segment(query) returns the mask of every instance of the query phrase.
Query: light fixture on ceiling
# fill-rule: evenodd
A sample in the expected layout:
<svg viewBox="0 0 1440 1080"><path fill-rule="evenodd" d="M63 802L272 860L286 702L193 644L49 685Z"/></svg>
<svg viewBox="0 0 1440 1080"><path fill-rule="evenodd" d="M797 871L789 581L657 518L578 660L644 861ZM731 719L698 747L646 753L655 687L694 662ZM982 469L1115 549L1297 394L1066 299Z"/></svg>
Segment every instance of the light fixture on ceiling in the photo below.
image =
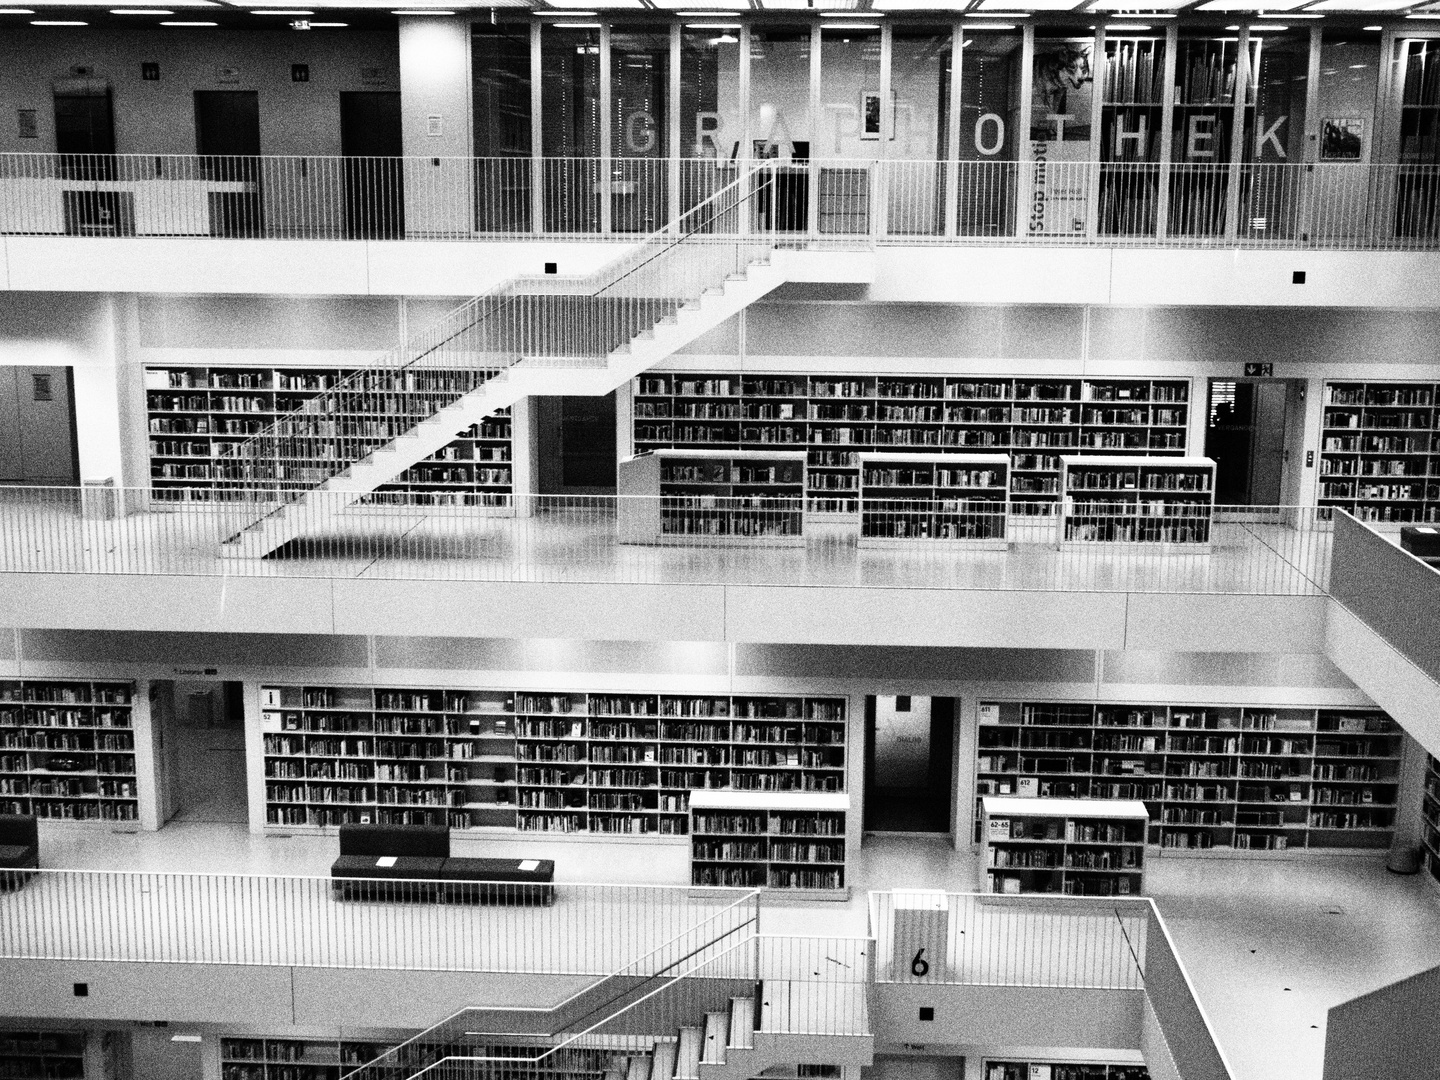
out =
<svg viewBox="0 0 1440 1080"><path fill-rule="evenodd" d="M686 29L707 30L722 30L737 29L741 28L742 24L737 22L688 22L684 24Z"/></svg>
<svg viewBox="0 0 1440 1080"><path fill-rule="evenodd" d="M31 15L35 14L34 9L12 8L0 8L0 15Z"/></svg>
<svg viewBox="0 0 1440 1080"><path fill-rule="evenodd" d="M601 29L601 24L597 22L556 22L548 24L556 28L571 29Z"/></svg>
<svg viewBox="0 0 1440 1080"><path fill-rule="evenodd" d="M310 22L310 28L344 28L348 26L348 22Z"/></svg>
<svg viewBox="0 0 1440 1080"><path fill-rule="evenodd" d="M871 19L884 16L882 12L840 12L822 11L819 16L823 19Z"/></svg>
<svg viewBox="0 0 1440 1080"><path fill-rule="evenodd" d="M452 16L456 14L453 10L435 9L403 9L401 10L392 10L390 14L398 16L424 16L428 15L439 16Z"/></svg>
<svg viewBox="0 0 1440 1080"><path fill-rule="evenodd" d="M1112 31L1147 31L1153 29L1149 24L1128 23L1113 23L1111 24L1105 24L1104 28L1107 32Z"/></svg>
<svg viewBox="0 0 1440 1080"><path fill-rule="evenodd" d="M58 27L66 27L87 26L88 22L77 20L31 20L30 24L35 26Z"/></svg>
<svg viewBox="0 0 1440 1080"><path fill-rule="evenodd" d="M977 30L1012 30L1017 29L1017 25L1013 23L995 22L976 22L965 25L966 32Z"/></svg>
<svg viewBox="0 0 1440 1080"><path fill-rule="evenodd" d="M562 18L566 18L570 19L596 17L597 11L581 10L573 10L575 11L553 12L538 12L543 17Z"/></svg>
<svg viewBox="0 0 1440 1080"><path fill-rule="evenodd" d="M171 1042L184 1043L198 1043L202 1041L202 1036L198 1034L174 1034L171 1038Z"/></svg>
<svg viewBox="0 0 1440 1080"><path fill-rule="evenodd" d="M1256 25L1249 28L1251 33L1272 32L1281 32L1291 28L1287 25L1272 25Z"/></svg>
<svg viewBox="0 0 1440 1080"><path fill-rule="evenodd" d="M314 15L313 11L306 9L266 9L264 10L252 10L251 14L264 15L287 16L305 16Z"/></svg>
<svg viewBox="0 0 1440 1080"><path fill-rule="evenodd" d="M109 14L116 15L148 15L152 16L165 15L173 15L174 11L169 9L147 8L132 8L130 9L111 9Z"/></svg>
<svg viewBox="0 0 1440 1080"><path fill-rule="evenodd" d="M964 17L969 18L994 19L1020 19L1029 18L1032 13L1024 12L999 12L977 11L964 13Z"/></svg>
<svg viewBox="0 0 1440 1080"><path fill-rule="evenodd" d="M1281 19L1290 20L1316 20L1323 19L1324 15L1320 13L1269 13L1261 12L1256 17L1260 19L1268 19L1277 20Z"/></svg>

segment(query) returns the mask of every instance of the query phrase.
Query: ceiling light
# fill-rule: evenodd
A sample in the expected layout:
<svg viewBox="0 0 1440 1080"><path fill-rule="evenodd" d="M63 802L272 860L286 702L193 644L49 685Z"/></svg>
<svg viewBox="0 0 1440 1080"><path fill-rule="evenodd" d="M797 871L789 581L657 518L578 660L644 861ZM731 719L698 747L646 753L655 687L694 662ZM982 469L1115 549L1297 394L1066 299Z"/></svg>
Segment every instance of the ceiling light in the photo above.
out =
<svg viewBox="0 0 1440 1080"><path fill-rule="evenodd" d="M31 25L40 26L66 27L83 26L89 25L86 21L70 20L31 20Z"/></svg>
<svg viewBox="0 0 1440 1080"><path fill-rule="evenodd" d="M260 15L293 16L307 16L315 14L312 10L304 9L255 9L250 13Z"/></svg>
<svg viewBox="0 0 1440 1080"><path fill-rule="evenodd" d="M837 33L850 30L879 30L881 26L877 23L846 23L839 24L832 28L832 32Z"/></svg>
<svg viewBox="0 0 1440 1080"><path fill-rule="evenodd" d="M0 9L0 14L27 15L32 15L36 13L31 9L9 8Z"/></svg>
<svg viewBox="0 0 1440 1080"><path fill-rule="evenodd" d="M1414 0L1322 0L1311 5L1309 11L1371 12L1390 11L1411 7ZM1267 7L1273 6L1267 3Z"/></svg>
<svg viewBox="0 0 1440 1080"><path fill-rule="evenodd" d="M1030 17L1030 13L1022 12L990 12L969 12L965 13L965 17L970 18L978 18L1021 19Z"/></svg>
<svg viewBox="0 0 1440 1080"><path fill-rule="evenodd" d="M171 1038L171 1042L186 1043L198 1043L202 1041L202 1036L198 1034L174 1034Z"/></svg>
<svg viewBox="0 0 1440 1080"><path fill-rule="evenodd" d="M110 14L115 15L171 15L175 13L171 10L165 9L143 8L135 9L111 9Z"/></svg>
<svg viewBox="0 0 1440 1080"><path fill-rule="evenodd" d="M348 26L348 22L312 22L309 24L311 28L344 28Z"/></svg>
<svg viewBox="0 0 1440 1080"><path fill-rule="evenodd" d="M675 11L675 15L682 18L703 19L718 19L733 18L735 13L727 11Z"/></svg>
<svg viewBox="0 0 1440 1080"><path fill-rule="evenodd" d="M1072 10L1080 6L1080 0L1027 0L1023 6L1033 12L1047 12ZM1008 17L1008 12L1017 6L1016 0L981 0L978 9L988 14L999 15L1003 13ZM1136 0L1131 0L1133 6Z"/></svg>
<svg viewBox="0 0 1440 1080"><path fill-rule="evenodd" d="M214 27L219 24L209 21L161 21L160 25L168 27Z"/></svg>
<svg viewBox="0 0 1440 1080"><path fill-rule="evenodd" d="M597 12L586 10L575 10L577 11L553 12L543 12L539 13L542 17L546 16L558 18L575 18L579 17L584 18L597 16Z"/></svg>
<svg viewBox="0 0 1440 1080"><path fill-rule="evenodd" d="M1376 32L1383 30L1383 26L1377 25L1367 26L1361 28L1365 31Z"/></svg>
<svg viewBox="0 0 1440 1080"><path fill-rule="evenodd" d="M447 16L452 16L456 13L451 10L435 9L423 9L419 10L395 10L391 11L391 15L402 16L422 16L426 15Z"/></svg>
<svg viewBox="0 0 1440 1080"><path fill-rule="evenodd" d="M877 10L922 11L934 12L939 11L957 11L968 6L969 0L872 0L872 7Z"/></svg>
<svg viewBox="0 0 1440 1080"><path fill-rule="evenodd" d="M993 22L975 22L977 23L966 24L966 31L981 30L1013 30L1017 28L1015 24L1011 23Z"/></svg>
<svg viewBox="0 0 1440 1080"><path fill-rule="evenodd" d="M576 29L601 29L601 24L597 22L557 22L549 24L555 28Z"/></svg>
<svg viewBox="0 0 1440 1080"><path fill-rule="evenodd" d="M1251 33L1266 32L1276 32L1285 31L1290 28L1286 25L1258 25L1249 27Z"/></svg>
<svg viewBox="0 0 1440 1080"><path fill-rule="evenodd" d="M1199 11L1252 12L1263 11L1286 11L1303 6L1307 0L1208 0L1194 10Z"/></svg>
<svg viewBox="0 0 1440 1080"><path fill-rule="evenodd" d="M1151 29L1151 25L1143 24L1117 23L1106 24L1104 28L1107 31L1147 31Z"/></svg>
<svg viewBox="0 0 1440 1080"><path fill-rule="evenodd" d="M604 9L621 8L638 8L642 7L641 0L548 0L551 7L564 10L567 14L571 9L590 8Z"/></svg>
<svg viewBox="0 0 1440 1080"><path fill-rule="evenodd" d="M835 12L825 11L820 13L820 18L831 19L865 19L878 17L882 13L876 12Z"/></svg>
<svg viewBox="0 0 1440 1080"><path fill-rule="evenodd" d="M686 29L707 30L714 30L737 29L741 27L740 23L729 22L727 23L684 23Z"/></svg>
<svg viewBox="0 0 1440 1080"><path fill-rule="evenodd" d="M1261 12L1256 16L1261 19L1313 20L1323 19L1325 17L1321 14L1303 13L1267 13Z"/></svg>

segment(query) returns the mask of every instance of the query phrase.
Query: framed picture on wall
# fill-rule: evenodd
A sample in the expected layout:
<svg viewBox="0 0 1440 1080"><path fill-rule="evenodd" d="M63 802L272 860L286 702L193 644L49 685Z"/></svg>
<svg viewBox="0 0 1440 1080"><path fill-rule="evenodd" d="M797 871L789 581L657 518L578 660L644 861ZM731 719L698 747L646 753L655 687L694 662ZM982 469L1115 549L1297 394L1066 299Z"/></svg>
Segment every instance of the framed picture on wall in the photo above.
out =
<svg viewBox="0 0 1440 1080"><path fill-rule="evenodd" d="M881 135L882 118L881 109L881 95L879 89L865 89L860 92L860 116L861 122L859 136L861 140L879 141ZM897 95L893 89L891 95L891 117L890 140L894 140L896 136L896 109Z"/></svg>
<svg viewBox="0 0 1440 1080"><path fill-rule="evenodd" d="M1321 160L1358 160L1362 156L1365 122L1363 118L1325 118L1323 122L1320 154Z"/></svg>

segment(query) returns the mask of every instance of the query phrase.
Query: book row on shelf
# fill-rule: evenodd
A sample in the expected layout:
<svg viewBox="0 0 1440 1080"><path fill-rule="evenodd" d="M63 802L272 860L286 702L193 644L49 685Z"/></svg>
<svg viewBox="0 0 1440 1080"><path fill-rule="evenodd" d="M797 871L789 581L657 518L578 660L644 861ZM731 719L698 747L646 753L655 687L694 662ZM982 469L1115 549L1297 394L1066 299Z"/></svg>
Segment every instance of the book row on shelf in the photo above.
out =
<svg viewBox="0 0 1440 1080"><path fill-rule="evenodd" d="M1435 408L1437 384L1425 382L1354 382L1332 381L1325 383L1321 436L1319 505L1341 507L1364 521L1419 522L1440 520L1440 484L1430 479L1440 475L1440 409Z"/></svg>
<svg viewBox="0 0 1440 1080"><path fill-rule="evenodd" d="M77 680L0 680L0 813L31 814L44 819L67 821L136 821L139 815L137 774L131 704L134 686L130 683Z"/></svg>
<svg viewBox="0 0 1440 1080"><path fill-rule="evenodd" d="M842 792L846 788L847 725L844 699L796 696L549 693L352 687L267 686L260 688L268 823L324 827L353 822L446 824L453 828L675 835L687 834L690 793L698 790L767 793Z"/></svg>
<svg viewBox="0 0 1440 1080"><path fill-rule="evenodd" d="M981 703L976 766L977 800L985 795L1142 800L1150 814L1149 842L1167 847L1259 849L1381 847L1388 844L1397 811L1400 731L1391 718L1375 710L998 702Z"/></svg>
<svg viewBox="0 0 1440 1080"><path fill-rule="evenodd" d="M1048 1061L1042 1062L1011 1060L1000 1061L986 1059L983 1071L984 1080L1151 1080L1148 1070L1144 1065L1063 1062Z"/></svg>

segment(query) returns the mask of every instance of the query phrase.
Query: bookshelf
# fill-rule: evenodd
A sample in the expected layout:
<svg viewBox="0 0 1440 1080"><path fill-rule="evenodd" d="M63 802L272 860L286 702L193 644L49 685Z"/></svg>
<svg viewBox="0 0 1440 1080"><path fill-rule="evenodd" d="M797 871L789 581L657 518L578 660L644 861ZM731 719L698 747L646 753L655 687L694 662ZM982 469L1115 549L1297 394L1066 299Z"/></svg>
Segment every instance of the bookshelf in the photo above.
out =
<svg viewBox="0 0 1440 1080"><path fill-rule="evenodd" d="M439 825L475 832L536 832L667 837L687 834L691 792L716 788L756 793L842 793L846 790L847 706L843 698L735 695L675 695L358 687L264 686L260 688L267 827L325 828L356 822Z"/></svg>
<svg viewBox="0 0 1440 1080"><path fill-rule="evenodd" d="M762 888L827 899L848 899L846 868L846 819L850 800L844 793L766 793L706 790L694 792L690 800L690 816L692 884L696 886Z"/></svg>
<svg viewBox="0 0 1440 1080"><path fill-rule="evenodd" d="M1058 1061L1041 1062L1010 1060L1001 1061L985 1059L983 1071L984 1080L1150 1080L1149 1070L1144 1065Z"/></svg>
<svg viewBox="0 0 1440 1080"><path fill-rule="evenodd" d="M203 367L149 367L145 368L151 492L155 499L174 501L208 501L225 496L216 486L236 477L224 456L230 449L263 430L277 418L334 387L352 371L338 368ZM513 490L511 417L506 408L457 437L453 442L380 489L372 501L419 505L510 506ZM302 468L278 463L279 478L318 483L324 476L306 477ZM424 418L396 412L395 419L404 422L402 429Z"/></svg>
<svg viewBox="0 0 1440 1080"><path fill-rule="evenodd" d="M50 1031L0 1031L0 1080L30 1080L34 1078L60 1078L64 1080L83 1080L86 1074L85 1065L86 1033L77 1031L56 1032Z"/></svg>
<svg viewBox="0 0 1440 1080"><path fill-rule="evenodd" d="M619 463L617 489L621 499L617 511L620 540L625 543L692 542L708 544L754 544L796 546L804 544L805 475L807 454L803 451L717 450L660 450L642 452Z"/></svg>
<svg viewBox="0 0 1440 1080"><path fill-rule="evenodd" d="M1432 755L1427 755L1427 765L1424 782L1424 793L1422 799L1422 840L1426 866L1430 875L1436 882L1440 882L1440 761Z"/></svg>
<svg viewBox="0 0 1440 1080"><path fill-rule="evenodd" d="M1050 378L983 376L894 376L782 373L732 373L648 372L633 381L632 439L635 453L664 449L799 449L807 452L806 499L810 513L852 515L858 513L859 455L866 452L1005 453L1009 456L1012 512L1048 513L1060 496L1060 454L1068 453L1183 455L1187 450L1190 380Z"/></svg>
<svg viewBox="0 0 1440 1080"><path fill-rule="evenodd" d="M0 682L0 813L33 814L40 819L89 822L138 821L139 811L132 706L134 690L132 683L61 680L4 680Z"/></svg>
<svg viewBox="0 0 1440 1080"><path fill-rule="evenodd" d="M1170 236L1223 236L1226 230L1226 204L1230 180L1229 165L1239 45L1236 37L1217 37L1207 30L1183 30L1178 37L1172 109L1172 133L1168 225ZM1252 71L1259 40L1251 39Z"/></svg>
<svg viewBox="0 0 1440 1080"><path fill-rule="evenodd" d="M1067 456L1062 457L1064 500L1056 537L1062 545L1109 543L1183 546L1188 550L1208 549L1213 512L1215 463L1209 458L1191 457L1155 459L1108 456Z"/></svg>
<svg viewBox="0 0 1440 1080"><path fill-rule="evenodd" d="M390 1048L387 1044L342 1040L283 1039L259 1037L226 1037L221 1039L221 1080L336 1080L357 1067L368 1063Z"/></svg>
<svg viewBox="0 0 1440 1080"><path fill-rule="evenodd" d="M1325 383L1321 438L1319 506L1341 507L1362 521L1440 522L1440 411L1435 408L1437 385L1429 382L1330 382Z"/></svg>
<svg viewBox="0 0 1440 1080"><path fill-rule="evenodd" d="M881 547L923 540L1005 550L1010 459L1004 454L942 454L866 452L858 455L859 479L860 547Z"/></svg>
<svg viewBox="0 0 1440 1080"><path fill-rule="evenodd" d="M981 799L981 833L980 890L993 893L1061 893L1071 895L1137 895L1143 892L1143 868L1148 812L1144 804L1135 800L1040 798L986 796Z"/></svg>
<svg viewBox="0 0 1440 1080"><path fill-rule="evenodd" d="M1386 714L1373 710L1143 704L1041 703L981 701L977 743L976 805L985 795L1142 800L1150 812L1149 842L1165 848L1216 852L1375 848L1388 846L1394 826L1398 788L1399 729Z"/></svg>

